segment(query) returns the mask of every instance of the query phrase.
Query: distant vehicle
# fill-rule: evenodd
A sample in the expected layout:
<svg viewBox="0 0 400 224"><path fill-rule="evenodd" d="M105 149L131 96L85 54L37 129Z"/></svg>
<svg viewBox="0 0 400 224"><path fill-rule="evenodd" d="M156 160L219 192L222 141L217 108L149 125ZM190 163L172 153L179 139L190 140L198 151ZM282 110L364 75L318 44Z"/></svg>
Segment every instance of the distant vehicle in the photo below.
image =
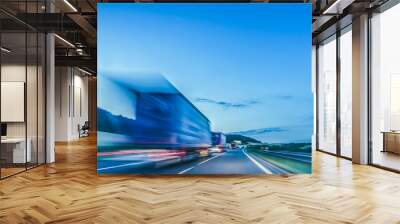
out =
<svg viewBox="0 0 400 224"><path fill-rule="evenodd" d="M238 140L236 140L232 141L238 145L241 145L242 143L242 141Z"/></svg>
<svg viewBox="0 0 400 224"><path fill-rule="evenodd" d="M224 152L225 150L226 141L226 137L223 133L219 132L212 132L211 137L212 135L212 147L210 149L211 152L218 152L216 153Z"/></svg>
<svg viewBox="0 0 400 224"><path fill-rule="evenodd" d="M204 149L200 149L198 150L199 156L200 157L206 157L210 155L211 150L207 148L202 148Z"/></svg>
<svg viewBox="0 0 400 224"><path fill-rule="evenodd" d="M234 140L233 142L232 140L231 147L233 149L237 149L241 147L242 142L239 140Z"/></svg>
<svg viewBox="0 0 400 224"><path fill-rule="evenodd" d="M211 147L210 149L209 147L210 152L215 153L220 153L225 151L225 149L224 148L216 147Z"/></svg>

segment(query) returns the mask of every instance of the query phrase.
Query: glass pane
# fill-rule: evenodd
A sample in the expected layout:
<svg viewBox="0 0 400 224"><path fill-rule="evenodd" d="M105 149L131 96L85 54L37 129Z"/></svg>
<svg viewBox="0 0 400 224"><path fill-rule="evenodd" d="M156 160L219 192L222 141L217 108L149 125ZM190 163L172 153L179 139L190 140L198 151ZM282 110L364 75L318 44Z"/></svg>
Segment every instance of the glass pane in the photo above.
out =
<svg viewBox="0 0 400 224"><path fill-rule="evenodd" d="M30 151L30 160L28 160L27 167L29 168L33 167L37 165L37 159L38 155L37 150L37 134L38 130L37 119L37 103L38 93L37 89L38 57L38 38L37 33L33 30L27 29L27 72L26 89L27 87L26 99L27 109L26 107L27 119L27 143L28 145L27 150ZM38 12L38 6L37 1L28 1L25 11L30 14ZM32 23L36 23L34 17L30 19Z"/></svg>
<svg viewBox="0 0 400 224"><path fill-rule="evenodd" d="M341 146L341 155L347 157L352 158L352 34L351 29L340 36L340 42L340 100L340 108L341 134L340 138Z"/></svg>
<svg viewBox="0 0 400 224"><path fill-rule="evenodd" d="M1 50L1 113L2 133L1 146L1 169L2 177L8 176L21 171L25 170L26 161L30 161L31 156L30 155L31 151L27 151L26 132L25 104L26 82L26 36L25 32L5 33L4 31L1 35L1 46L3 50Z"/></svg>
<svg viewBox="0 0 400 224"><path fill-rule="evenodd" d="M398 31L398 21L400 21L400 4L380 14L375 15L372 19L372 68L372 107L371 115L372 117L372 163L393 169L400 170L400 107L399 103L400 95L400 66L398 54L400 51L400 34Z"/></svg>
<svg viewBox="0 0 400 224"><path fill-rule="evenodd" d="M28 32L27 35L27 70L27 80L26 84L27 88L26 102L27 104L27 141L28 145L27 149L30 150L29 157L30 155L30 160L28 160L28 168L33 167L37 165L38 155L38 144L37 140L38 124L38 118L37 120L38 112L37 102L38 94L38 90L37 85L38 77L38 48L37 50L38 42L38 37L36 32Z"/></svg>
<svg viewBox="0 0 400 224"><path fill-rule="evenodd" d="M39 58L38 67L38 78L37 76L38 84L38 164L42 164L45 163L45 56L46 58L45 49L45 35L39 32L38 39L38 60Z"/></svg>
<svg viewBox="0 0 400 224"><path fill-rule="evenodd" d="M335 37L331 37L327 42L320 45L318 49L318 63L319 61L318 70L318 117L318 146L320 150L322 150L333 153L336 153L336 41Z"/></svg>
<svg viewBox="0 0 400 224"><path fill-rule="evenodd" d="M45 77L44 73L45 57L45 35L40 33L26 26L23 22L16 20L1 12L0 11L1 51L1 87L2 101L1 105L2 139L0 150L0 176L3 177L16 173L45 162L45 102ZM45 12L45 0L36 1L0 1L0 7L6 8L11 14L21 15L24 13L41 13ZM29 20L35 24L34 16Z"/></svg>

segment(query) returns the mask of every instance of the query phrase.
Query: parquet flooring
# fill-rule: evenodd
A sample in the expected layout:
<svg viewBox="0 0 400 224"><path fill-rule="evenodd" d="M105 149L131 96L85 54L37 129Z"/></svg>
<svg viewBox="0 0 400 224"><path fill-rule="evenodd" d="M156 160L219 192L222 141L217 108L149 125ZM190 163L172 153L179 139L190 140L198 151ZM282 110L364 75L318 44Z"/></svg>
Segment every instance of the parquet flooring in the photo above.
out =
<svg viewBox="0 0 400 224"><path fill-rule="evenodd" d="M151 176L119 175L97 176L96 171L96 144L94 136L67 144L56 144L56 163L40 167L0 181L0 223L152 223L210 223L214 224L235 223L376 223L400 223L400 175L368 166L353 165L351 162L318 152L314 152L313 175L275 176Z"/></svg>

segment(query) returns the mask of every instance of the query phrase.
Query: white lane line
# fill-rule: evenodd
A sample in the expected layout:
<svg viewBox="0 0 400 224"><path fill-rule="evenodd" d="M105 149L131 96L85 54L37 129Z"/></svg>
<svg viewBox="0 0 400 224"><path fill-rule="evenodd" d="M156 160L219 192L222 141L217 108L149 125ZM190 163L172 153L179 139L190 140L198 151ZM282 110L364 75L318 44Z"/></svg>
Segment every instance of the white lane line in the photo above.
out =
<svg viewBox="0 0 400 224"><path fill-rule="evenodd" d="M198 166L207 162L222 155L223 154L218 154L220 155L217 155L201 162L197 164L182 171L177 174L183 174L191 170L197 166Z"/></svg>
<svg viewBox="0 0 400 224"><path fill-rule="evenodd" d="M197 165L193 166L182 171L177 174L183 174L188 171L189 171L195 167Z"/></svg>
<svg viewBox="0 0 400 224"><path fill-rule="evenodd" d="M219 154L213 157L203 161L197 164L198 165L204 164L205 163L209 161L222 155L223 154Z"/></svg>
<svg viewBox="0 0 400 224"><path fill-rule="evenodd" d="M262 165L249 155L242 149L242 151L254 164L258 166L258 168L260 168L264 173L268 174L272 174L272 172L268 169L266 168Z"/></svg>
<svg viewBox="0 0 400 224"><path fill-rule="evenodd" d="M117 168L128 166L142 164L147 162L137 162L135 163L131 163L119 165L107 167L97 169L97 171L112 169Z"/></svg>

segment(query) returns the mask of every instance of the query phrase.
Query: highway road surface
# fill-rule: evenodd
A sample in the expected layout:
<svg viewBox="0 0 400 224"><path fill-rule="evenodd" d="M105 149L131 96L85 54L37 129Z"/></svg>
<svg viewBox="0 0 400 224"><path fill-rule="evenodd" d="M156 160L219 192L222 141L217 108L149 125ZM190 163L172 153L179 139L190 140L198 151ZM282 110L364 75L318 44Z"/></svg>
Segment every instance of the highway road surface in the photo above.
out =
<svg viewBox="0 0 400 224"><path fill-rule="evenodd" d="M214 153L210 156L197 159L187 162L182 162L169 165L164 167L152 168L147 167L140 169L140 162L134 162L126 160L122 158L118 160L110 161L103 161L99 163L98 171L101 173L129 173L136 174L134 173L143 174L277 174L288 173L286 170L279 168L268 162L248 153L243 149L235 149L220 153Z"/></svg>

